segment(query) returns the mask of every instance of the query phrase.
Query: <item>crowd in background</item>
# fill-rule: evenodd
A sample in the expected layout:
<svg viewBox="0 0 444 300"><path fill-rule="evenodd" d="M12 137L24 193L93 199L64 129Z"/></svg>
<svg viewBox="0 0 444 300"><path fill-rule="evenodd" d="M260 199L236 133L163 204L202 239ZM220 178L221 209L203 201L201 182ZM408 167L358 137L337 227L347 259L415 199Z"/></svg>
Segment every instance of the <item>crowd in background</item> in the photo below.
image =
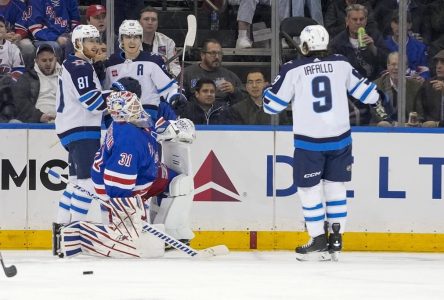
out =
<svg viewBox="0 0 444 300"><path fill-rule="evenodd" d="M48 123L54 120L56 114L55 99L59 71L64 58L73 51L70 32L82 22L93 25L100 31L103 40L94 62L107 60L106 15L105 1L87 1L79 4L89 4L81 15L78 0L0 0L0 122ZM269 74L260 69L252 69L247 73L246 81L242 82L238 75L223 66L223 51L221 42L216 39L207 39L200 46L200 61L182 70L179 59L176 55L176 41L158 31L159 23L169 20L159 20L159 12L150 6L152 1L128 0L114 2L114 14L116 29L124 19L134 19L139 21L143 29L142 50L157 53L163 57L171 77L175 77L180 81L183 74L183 89L188 101L175 107L177 115L191 119L197 124L271 124L270 116L264 113L262 107L262 92L270 82ZM354 68L374 82L383 93L383 105L388 115L387 119L381 120L370 106L365 105L350 97L349 102L351 124L359 125L393 126L397 124L398 64L399 38L398 1L352 0L279 0L278 14L281 20L291 16L306 16L325 26L330 35L330 48L332 52L346 56ZM407 27L406 119L408 126L440 127L444 120L444 0L412 0L408 2ZM270 0L233 0L228 3L236 4L238 29L236 48L241 49L255 46L251 27L257 4L270 5ZM288 111L279 115L279 125L290 125L292 121ZM120 51L116 34L114 52ZM201 14L210 14L208 10L200 10Z"/></svg>

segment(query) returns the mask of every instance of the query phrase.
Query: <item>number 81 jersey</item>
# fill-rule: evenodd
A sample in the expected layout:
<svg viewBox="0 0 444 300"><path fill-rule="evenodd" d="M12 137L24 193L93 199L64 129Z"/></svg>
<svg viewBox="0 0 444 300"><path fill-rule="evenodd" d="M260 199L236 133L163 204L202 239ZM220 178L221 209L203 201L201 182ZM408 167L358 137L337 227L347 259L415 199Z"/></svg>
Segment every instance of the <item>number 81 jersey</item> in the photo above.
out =
<svg viewBox="0 0 444 300"><path fill-rule="evenodd" d="M284 64L279 74L274 81L271 88L264 92L264 112L271 114L275 114L285 109L292 100L293 124L293 129L295 136L295 147L315 151L337 150L343 148L351 143L348 101L347 95L351 95L362 102L368 104L373 104L378 101L379 95L376 90L376 85L359 74L342 55L332 55L324 57L307 57Z"/></svg>
<svg viewBox="0 0 444 300"><path fill-rule="evenodd" d="M100 131L103 111L106 107L105 97L102 93L102 88L99 80L91 64L85 60L70 54L63 64L58 80L58 85L56 93L56 107L57 113L55 123L56 127L56 131L63 145L65 146L74 141L85 139L100 139Z"/></svg>

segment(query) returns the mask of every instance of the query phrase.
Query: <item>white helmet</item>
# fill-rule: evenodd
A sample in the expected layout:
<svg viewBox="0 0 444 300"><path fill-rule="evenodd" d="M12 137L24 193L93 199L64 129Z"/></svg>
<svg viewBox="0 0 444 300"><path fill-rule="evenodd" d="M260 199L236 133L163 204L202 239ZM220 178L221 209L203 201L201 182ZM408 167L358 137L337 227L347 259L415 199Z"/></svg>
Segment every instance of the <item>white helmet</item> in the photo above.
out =
<svg viewBox="0 0 444 300"><path fill-rule="evenodd" d="M148 127L152 125L151 118L149 114L145 112L139 99L136 94L126 91L114 91L106 98L108 111L115 122L127 122L132 123L140 127Z"/></svg>
<svg viewBox="0 0 444 300"><path fill-rule="evenodd" d="M100 34L96 27L92 25L79 25L73 29L71 40L75 49L79 51L83 51L83 47L77 48L76 45L76 41L80 39L80 46L83 42L83 39L88 38L100 38Z"/></svg>
<svg viewBox="0 0 444 300"><path fill-rule="evenodd" d="M143 29L139 21L135 20L124 20L120 26L119 29L118 39L120 48L123 49L122 39L122 35L131 35L140 36L142 40L143 38Z"/></svg>
<svg viewBox="0 0 444 300"><path fill-rule="evenodd" d="M327 31L323 26L319 25L310 25L305 27L302 31L300 35L300 43L299 47L303 55L307 55L310 51L318 51L327 50L329 41L329 35Z"/></svg>

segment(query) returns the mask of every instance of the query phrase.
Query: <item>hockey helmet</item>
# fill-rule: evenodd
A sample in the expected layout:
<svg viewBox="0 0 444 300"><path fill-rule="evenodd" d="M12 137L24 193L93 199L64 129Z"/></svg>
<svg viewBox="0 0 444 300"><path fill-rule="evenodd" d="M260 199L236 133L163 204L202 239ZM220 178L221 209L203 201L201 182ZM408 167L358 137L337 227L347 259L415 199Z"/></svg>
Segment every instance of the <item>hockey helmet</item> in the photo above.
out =
<svg viewBox="0 0 444 300"><path fill-rule="evenodd" d="M323 26L319 25L310 25L305 27L302 31L300 35L300 43L299 47L303 55L307 55L310 51L320 51L327 50L329 41L329 35L327 31Z"/></svg>
<svg viewBox="0 0 444 300"><path fill-rule="evenodd" d="M130 35L136 36L140 36L142 40L143 38L143 29L139 21L135 20L124 20L120 26L119 29L119 33L118 38L119 44L122 48L122 35L127 35L132 36Z"/></svg>
<svg viewBox="0 0 444 300"><path fill-rule="evenodd" d="M128 91L113 91L107 98L107 107L110 114L114 121L119 122L129 122L141 127L147 127L152 124L150 115L145 112L139 99L136 94L132 93Z"/></svg>
<svg viewBox="0 0 444 300"><path fill-rule="evenodd" d="M80 51L83 49L78 49L76 46L76 42L78 39L82 43L84 38L96 38L100 39L100 34L96 27L92 25L80 25L76 27L75 27L72 33L72 35L71 40L73 44L75 49Z"/></svg>

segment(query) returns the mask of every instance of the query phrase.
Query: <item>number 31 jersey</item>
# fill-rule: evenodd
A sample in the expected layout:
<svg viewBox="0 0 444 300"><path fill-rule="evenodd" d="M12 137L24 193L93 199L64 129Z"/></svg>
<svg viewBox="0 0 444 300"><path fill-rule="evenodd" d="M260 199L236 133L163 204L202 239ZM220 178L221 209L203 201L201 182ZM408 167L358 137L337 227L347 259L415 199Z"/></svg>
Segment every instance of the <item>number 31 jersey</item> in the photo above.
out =
<svg viewBox="0 0 444 300"><path fill-rule="evenodd" d="M348 100L347 95L351 95L362 102L368 104L375 104L379 98L375 84L369 81L358 73L342 55L332 55L325 57L306 57L299 60L293 60L283 65L281 71L274 81L271 88L264 92L264 112L271 114L275 114L285 109L292 100L293 124L293 129L295 136L295 147L315 151L337 150L351 144Z"/></svg>

